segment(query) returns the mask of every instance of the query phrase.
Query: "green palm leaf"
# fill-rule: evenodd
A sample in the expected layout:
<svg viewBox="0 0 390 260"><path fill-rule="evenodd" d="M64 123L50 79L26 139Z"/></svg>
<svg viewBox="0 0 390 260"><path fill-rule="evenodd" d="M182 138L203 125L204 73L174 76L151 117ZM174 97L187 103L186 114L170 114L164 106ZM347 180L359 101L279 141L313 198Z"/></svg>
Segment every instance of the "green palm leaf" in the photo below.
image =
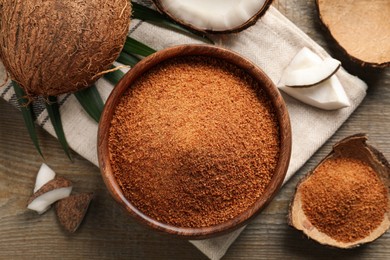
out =
<svg viewBox="0 0 390 260"><path fill-rule="evenodd" d="M74 95L87 113L97 122L99 122L100 117L103 110L104 104L102 99L95 85L91 85L93 86L78 91L74 93Z"/></svg>
<svg viewBox="0 0 390 260"><path fill-rule="evenodd" d="M67 155L70 160L72 160L68 144L64 133L62 124L61 119L58 102L57 101L57 97L51 96L48 97L48 102L46 102L46 108L48 112L48 114L54 129L58 139L64 151Z"/></svg>
<svg viewBox="0 0 390 260"><path fill-rule="evenodd" d="M24 121L30 137L35 147L41 156L43 157L43 155L39 145L38 139L35 128L33 111L31 103L25 98L26 94L23 90L16 82L12 81L13 86L23 117Z"/></svg>
<svg viewBox="0 0 390 260"><path fill-rule="evenodd" d="M125 43L122 51L128 54L137 54L145 57L156 52L157 51L144 44L138 41L133 38L128 36Z"/></svg>
<svg viewBox="0 0 390 260"><path fill-rule="evenodd" d="M104 75L104 78L108 80L111 84L116 85L124 75L124 73L123 72L119 70L115 70L115 71L110 72ZM115 68L113 65L112 68Z"/></svg>
<svg viewBox="0 0 390 260"><path fill-rule="evenodd" d="M117 59L117 61L123 64L132 66L132 67L140 61L140 58L139 58L134 55L123 52L122 51Z"/></svg>

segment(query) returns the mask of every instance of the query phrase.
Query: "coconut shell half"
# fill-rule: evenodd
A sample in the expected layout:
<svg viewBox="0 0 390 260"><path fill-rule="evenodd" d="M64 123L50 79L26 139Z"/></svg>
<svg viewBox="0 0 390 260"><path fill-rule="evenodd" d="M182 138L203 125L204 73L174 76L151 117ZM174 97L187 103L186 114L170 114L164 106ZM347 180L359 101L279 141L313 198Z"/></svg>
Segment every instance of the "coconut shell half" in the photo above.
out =
<svg viewBox="0 0 390 260"><path fill-rule="evenodd" d="M153 0L154 3L158 10L168 16L176 22L190 29L204 33L209 33L218 34L239 32L255 24L260 17L267 11L273 0L245 0L241 1L231 0L189 0L185 1L179 0Z"/></svg>
<svg viewBox="0 0 390 260"><path fill-rule="evenodd" d="M321 161L317 167L306 175L297 186L296 192L290 206L289 217L289 224L304 233L310 238L322 244L340 248L352 248L375 240L387 231L390 226L390 202L389 185L390 171L389 164L382 153L366 143L367 138L366 134L358 134L346 138L335 144L331 153Z"/></svg>
<svg viewBox="0 0 390 260"><path fill-rule="evenodd" d="M73 92L91 85L101 76L103 71L107 70L119 55L125 42L130 22L131 4L129 0L108 1L104 0L84 0L80 1L68 0L2 0L0 6L0 59L11 76L25 91L30 96L56 96L64 93Z"/></svg>
<svg viewBox="0 0 390 260"><path fill-rule="evenodd" d="M390 67L390 25L389 19L390 9L390 1L382 0L371 1L369 0L353 0L349 1L327 0L316 0L319 16L324 26L337 43L352 60L362 65L374 67Z"/></svg>

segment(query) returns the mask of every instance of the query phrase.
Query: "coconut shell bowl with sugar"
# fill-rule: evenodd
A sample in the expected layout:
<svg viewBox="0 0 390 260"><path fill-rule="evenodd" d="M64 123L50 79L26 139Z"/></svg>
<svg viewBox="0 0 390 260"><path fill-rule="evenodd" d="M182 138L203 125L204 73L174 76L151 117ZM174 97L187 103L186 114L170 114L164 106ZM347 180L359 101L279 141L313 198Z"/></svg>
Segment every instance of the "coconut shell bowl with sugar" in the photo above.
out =
<svg viewBox="0 0 390 260"><path fill-rule="evenodd" d="M99 124L98 143L98 155L102 176L111 195L133 218L157 231L188 239L202 239L226 233L246 224L262 210L280 188L288 168L291 152L291 131L288 113L284 102L277 88L265 73L248 60L233 52L219 47L204 45L181 45L160 51L144 59L129 71L114 89L107 101Z"/></svg>

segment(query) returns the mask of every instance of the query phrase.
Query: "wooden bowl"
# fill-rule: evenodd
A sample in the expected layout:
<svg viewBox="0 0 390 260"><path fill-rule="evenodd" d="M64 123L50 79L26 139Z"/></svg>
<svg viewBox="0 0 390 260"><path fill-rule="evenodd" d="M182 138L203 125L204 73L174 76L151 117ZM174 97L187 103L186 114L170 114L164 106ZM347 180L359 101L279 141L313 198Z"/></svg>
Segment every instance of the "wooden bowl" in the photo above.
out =
<svg viewBox="0 0 390 260"><path fill-rule="evenodd" d="M202 239L226 233L244 225L261 211L276 193L280 187L285 177L289 163L291 151L291 131L289 117L284 101L276 87L267 75L254 64L237 54L223 48L206 45L182 45L160 51L142 60L127 73L113 90L107 101L99 124L98 141L98 158L103 179L109 191L115 200L126 209L129 214L141 223L145 224L155 230L174 235L178 237L189 239ZM166 60L181 56L187 56L190 55L198 55L212 57L234 64L245 71L261 84L260 84L268 95L274 108L279 127L280 146L279 157L273 176L263 195L255 202L253 206L232 219L217 225L208 227L190 228L177 227L160 222L145 215L126 199L114 176L112 168L110 164L109 143L109 133L111 121L113 117L116 106L124 93L133 83L138 78L154 66Z"/></svg>

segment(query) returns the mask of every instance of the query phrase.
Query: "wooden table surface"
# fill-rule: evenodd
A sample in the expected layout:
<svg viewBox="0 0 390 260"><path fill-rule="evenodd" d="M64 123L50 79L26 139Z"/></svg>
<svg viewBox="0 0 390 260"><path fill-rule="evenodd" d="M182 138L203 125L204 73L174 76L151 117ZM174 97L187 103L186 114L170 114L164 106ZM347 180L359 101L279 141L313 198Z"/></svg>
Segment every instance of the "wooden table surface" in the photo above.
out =
<svg viewBox="0 0 390 260"><path fill-rule="evenodd" d="M166 237L150 231L131 220L113 200L107 192L100 176L99 169L73 152L74 162L70 162L55 139L42 130L38 129L39 138L45 155L46 163L61 175L73 181L75 191L93 191L96 196L82 225L76 233L69 235L59 227L53 209L41 216L26 210L26 202L33 188L35 176L43 160L37 153L30 140L22 119L21 113L3 100L0 100L0 259L51 259L55 258L68 259L207 259L203 254L186 241ZM344 66L349 72L362 78L368 83L369 87L367 96L361 105L342 127L336 133L282 189L272 202L246 229L229 250L223 259L311 259L315 258L334 259L390 259L390 231L372 244L351 250L338 250L322 246L308 239L287 225L288 205L293 195L294 189L299 179L330 151L332 144L344 137L360 132L368 133L370 142L390 158L390 70L363 69L350 63L336 47L331 39L326 36L318 21L314 0L276 0L273 5L336 58L341 60Z"/></svg>

